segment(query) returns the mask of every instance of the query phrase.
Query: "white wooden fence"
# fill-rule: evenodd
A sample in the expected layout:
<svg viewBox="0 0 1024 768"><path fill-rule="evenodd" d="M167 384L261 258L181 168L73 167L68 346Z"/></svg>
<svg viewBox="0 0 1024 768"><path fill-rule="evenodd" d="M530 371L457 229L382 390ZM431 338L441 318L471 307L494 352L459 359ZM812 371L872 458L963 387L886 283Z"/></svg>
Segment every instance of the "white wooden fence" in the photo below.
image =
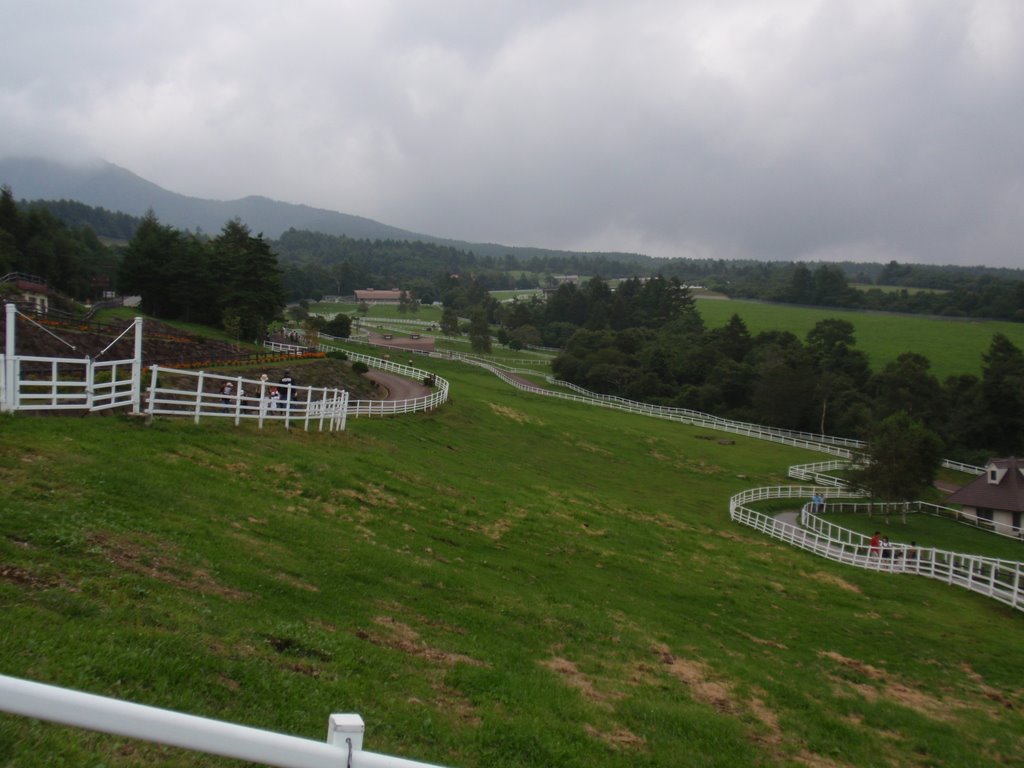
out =
<svg viewBox="0 0 1024 768"><path fill-rule="evenodd" d="M785 522L755 510L749 504L768 499L807 499L814 493L831 494L828 504L833 507L837 498L856 498L858 493L842 489L805 486L778 486L749 489L730 498L729 509L732 520L816 555L851 566L885 573L917 575L939 580L995 599L1015 609L1024 611L1024 564L1017 562L902 544L892 544L888 558L880 548L872 548L869 537L833 524L814 514L807 503L801 506L802 526Z"/></svg>
<svg viewBox="0 0 1024 768"><path fill-rule="evenodd" d="M365 725L358 714L331 714L326 743L195 716L0 675L0 711L225 757L285 768L439 768L430 764L362 750Z"/></svg>
<svg viewBox="0 0 1024 768"><path fill-rule="evenodd" d="M335 346L320 343L316 350L327 353L343 351L349 360L365 363L370 368L398 375L419 382L432 381L430 393L416 398L396 400L353 400L349 402L348 413L353 416L383 416L407 414L433 410L448 401L450 385L447 380L431 372L385 358L377 357L348 350L342 350ZM308 349L308 347L296 347L268 341L269 348L281 351L296 351ZM414 350L400 350L403 355L415 354ZM328 339L334 341L349 341L344 339L337 339L324 335Z"/></svg>
<svg viewBox="0 0 1024 768"><path fill-rule="evenodd" d="M149 416L162 415L191 417L198 424L202 418L229 418L237 425L244 419L255 420L261 429L266 422L281 422L286 428L301 426L306 432L313 426L319 431L341 431L345 430L349 399L349 393L343 389L306 387L280 384L267 380L261 380L153 366L145 411ZM226 383L231 383L231 393L225 394L222 390ZM272 397L272 389L277 389L277 398Z"/></svg>
<svg viewBox="0 0 1024 768"><path fill-rule="evenodd" d="M33 319L21 314L13 303L7 303L4 353L0 357L0 412L72 410L97 411L122 407L139 414L192 417L197 423L203 418L231 418L237 425L243 420L257 421L261 429L266 422L332 431L345 430L347 417L399 415L433 410L447 401L450 383L430 372L377 357L347 352L350 359L418 381L432 381L432 392L421 397L399 400L352 400L343 389L307 387L157 366L152 367L143 408L142 317L138 319L95 358L49 357L16 354L16 318L35 323ZM135 334L135 351L132 359L105 361L98 359L132 328ZM266 345L279 351L298 352L307 349L298 345L270 343ZM232 382L233 394L222 395L221 387L226 380ZM270 397L270 388L276 386L280 396L275 400ZM320 346L321 351L336 351L334 347ZM43 331L60 338L41 325Z"/></svg>

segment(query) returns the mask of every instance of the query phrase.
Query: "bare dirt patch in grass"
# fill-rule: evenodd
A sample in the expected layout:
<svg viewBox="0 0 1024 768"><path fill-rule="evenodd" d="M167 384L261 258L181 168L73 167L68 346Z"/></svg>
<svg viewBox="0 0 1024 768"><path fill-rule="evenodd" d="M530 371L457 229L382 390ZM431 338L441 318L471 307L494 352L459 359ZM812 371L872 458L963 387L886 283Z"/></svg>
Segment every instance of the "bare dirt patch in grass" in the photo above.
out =
<svg viewBox="0 0 1024 768"><path fill-rule="evenodd" d="M355 500L370 507L385 507L394 508L398 506L398 502L397 498L383 490L381 486L370 484L361 491L354 489L339 489L334 491L332 495Z"/></svg>
<svg viewBox="0 0 1024 768"><path fill-rule="evenodd" d="M189 568L176 562L175 547L164 542L137 540L110 533L101 533L93 536L91 542L110 562L127 571L163 582L182 589L238 601L250 597L247 593L220 584L202 568Z"/></svg>
<svg viewBox="0 0 1024 768"><path fill-rule="evenodd" d="M745 637L752 642L759 645L771 647L782 650L788 650L788 646L782 643L773 640L763 639L747 633L740 633Z"/></svg>
<svg viewBox="0 0 1024 768"><path fill-rule="evenodd" d="M717 711L730 714L738 714L739 709L733 698L731 687L728 683L713 679L710 669L702 661L682 658L673 655L667 646L661 645L655 648L655 652L673 677L686 685L694 699L712 707Z"/></svg>
<svg viewBox="0 0 1024 768"><path fill-rule="evenodd" d="M5 581L34 590L41 590L63 585L60 579L55 577L41 576L27 569L12 565L1 565L0 570L0 580Z"/></svg>
<svg viewBox="0 0 1024 768"><path fill-rule="evenodd" d="M584 441L575 441L575 447L586 452L610 457L614 455L612 451L606 449L591 443Z"/></svg>
<svg viewBox="0 0 1024 768"><path fill-rule="evenodd" d="M513 421L519 424L535 424L543 427L542 421L518 410L505 406L499 405L494 403L490 403L490 407L493 413Z"/></svg>
<svg viewBox="0 0 1024 768"><path fill-rule="evenodd" d="M664 643L654 646L653 651L661 664L666 667L670 675L686 686L694 700L709 706L719 713L738 718L748 722L753 719L763 727L751 732L749 736L751 741L780 760L785 758L786 740L777 715L765 701L767 695L763 690L753 689L746 697L738 694L733 684L716 676L706 663L698 659L677 657ZM799 761L812 766L839 766L809 752L801 751L798 757Z"/></svg>
<svg viewBox="0 0 1024 768"><path fill-rule="evenodd" d="M590 679L571 661L562 657L556 656L541 662L542 666L556 673L567 685L580 691L587 700L606 706L612 698L618 698L597 690Z"/></svg>
<svg viewBox="0 0 1024 768"><path fill-rule="evenodd" d="M985 697L993 701L1005 709L1015 709L1015 704L1013 700L1002 692L986 684L983 677L978 673L966 662L962 662L960 666L962 671L974 682ZM1017 691L1015 695L1018 700L1022 697L1022 691Z"/></svg>
<svg viewBox="0 0 1024 768"><path fill-rule="evenodd" d="M413 628L389 616L379 616L374 619L377 630L368 630L360 629L356 631L356 636L377 645L446 666L453 666L457 664L465 664L478 667L489 667L489 664L466 655L434 648L425 643Z"/></svg>
<svg viewBox="0 0 1024 768"><path fill-rule="evenodd" d="M942 722L954 722L958 711L969 708L968 704L960 700L949 698L940 698L910 686L884 671L858 660L851 659L833 651L820 651L818 655L836 662L842 666L854 671L862 680L857 682L847 680L841 681L866 700L873 701L884 699L898 704L934 720Z"/></svg>
<svg viewBox="0 0 1024 768"><path fill-rule="evenodd" d="M841 589L858 594L862 593L860 587L847 581L836 575L824 572L805 573L804 576L820 583L839 587Z"/></svg>
<svg viewBox="0 0 1024 768"><path fill-rule="evenodd" d="M296 588L306 591L313 592L319 592L320 588L289 574L283 573L278 573L275 577L277 580Z"/></svg>
<svg viewBox="0 0 1024 768"><path fill-rule="evenodd" d="M598 728L590 724L584 724L584 730L589 736L604 743L614 751L633 751L646 748L646 740L642 737L625 728L617 728L610 730Z"/></svg>

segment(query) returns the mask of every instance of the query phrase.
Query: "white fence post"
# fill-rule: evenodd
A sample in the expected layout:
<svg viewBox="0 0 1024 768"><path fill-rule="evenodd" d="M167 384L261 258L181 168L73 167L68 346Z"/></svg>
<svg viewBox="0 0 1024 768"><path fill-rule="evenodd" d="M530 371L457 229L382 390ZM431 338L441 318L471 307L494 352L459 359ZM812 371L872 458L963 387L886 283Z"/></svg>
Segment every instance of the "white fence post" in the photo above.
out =
<svg viewBox="0 0 1024 768"><path fill-rule="evenodd" d="M327 743L341 749L356 751L362 751L365 729L365 723L359 714L330 714L327 738Z"/></svg>
<svg viewBox="0 0 1024 768"><path fill-rule="evenodd" d="M134 318L135 327L134 346L134 353L131 371L132 379L132 391L131 395L132 409L132 413L136 415L140 414L141 402L141 386L143 351L143 319L140 315Z"/></svg>
<svg viewBox="0 0 1024 768"><path fill-rule="evenodd" d="M199 371L194 410L194 423L198 424L200 421L203 395L204 379L204 371Z"/></svg>
<svg viewBox="0 0 1024 768"><path fill-rule="evenodd" d="M5 306L6 318L5 339L4 376L4 395L3 402L0 402L0 409L13 412L17 406L17 399L18 383L15 362L15 338L16 304L8 302Z"/></svg>

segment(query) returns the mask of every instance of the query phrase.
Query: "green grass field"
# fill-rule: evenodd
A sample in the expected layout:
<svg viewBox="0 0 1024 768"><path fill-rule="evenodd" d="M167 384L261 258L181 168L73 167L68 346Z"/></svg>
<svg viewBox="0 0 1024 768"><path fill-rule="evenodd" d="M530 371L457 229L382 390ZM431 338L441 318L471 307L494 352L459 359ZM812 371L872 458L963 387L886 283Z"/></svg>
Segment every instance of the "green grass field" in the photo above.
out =
<svg viewBox="0 0 1024 768"><path fill-rule="evenodd" d="M947 376L964 373L981 374L982 354L988 351L992 336L1001 332L1018 347L1024 349L1024 324L994 321L943 319L924 316L803 307L736 300L702 300L697 302L698 309L708 328L722 327L735 312L743 319L752 334L768 330L788 330L803 339L818 321L828 318L846 319L853 324L858 347L868 354L873 369L878 370L904 352L911 351L923 354L931 360L933 373L942 381Z"/></svg>
<svg viewBox="0 0 1024 768"><path fill-rule="evenodd" d="M1004 766L1024 761L1024 646L1020 641L1022 615L990 600L937 582L845 569L730 523L726 500L742 488L785 482L786 466L819 458L807 452L739 438L719 442L701 429L518 393L480 369L434 360L419 363L452 381L452 403L432 414L380 420L350 420L347 433L329 435L170 420L146 424L124 417L3 417L0 421L0 673L322 740L330 712L359 712L367 722L366 749L459 768L563 766ZM236 763L2 715L0 722L0 764L14 768L50 766L232 765Z"/></svg>

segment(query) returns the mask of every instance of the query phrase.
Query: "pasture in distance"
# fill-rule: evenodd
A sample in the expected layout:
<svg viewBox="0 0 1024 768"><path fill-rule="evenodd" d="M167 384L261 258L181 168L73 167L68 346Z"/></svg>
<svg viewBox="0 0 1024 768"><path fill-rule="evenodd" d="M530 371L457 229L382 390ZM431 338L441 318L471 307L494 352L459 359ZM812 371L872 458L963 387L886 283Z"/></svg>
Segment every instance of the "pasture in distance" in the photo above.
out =
<svg viewBox="0 0 1024 768"><path fill-rule="evenodd" d="M1001 333L1020 349L1024 349L1024 324L971 319L940 318L927 316L798 306L739 300L697 300L697 307L708 328L723 327L733 314L740 315L752 335L769 330L788 330L803 340L816 323L823 319L836 318L846 320L854 325L856 346L868 355L873 370L877 371L904 352L918 352L932 361L932 373L941 381L949 376L969 373L980 375L982 367L982 354L987 353L993 334Z"/></svg>

